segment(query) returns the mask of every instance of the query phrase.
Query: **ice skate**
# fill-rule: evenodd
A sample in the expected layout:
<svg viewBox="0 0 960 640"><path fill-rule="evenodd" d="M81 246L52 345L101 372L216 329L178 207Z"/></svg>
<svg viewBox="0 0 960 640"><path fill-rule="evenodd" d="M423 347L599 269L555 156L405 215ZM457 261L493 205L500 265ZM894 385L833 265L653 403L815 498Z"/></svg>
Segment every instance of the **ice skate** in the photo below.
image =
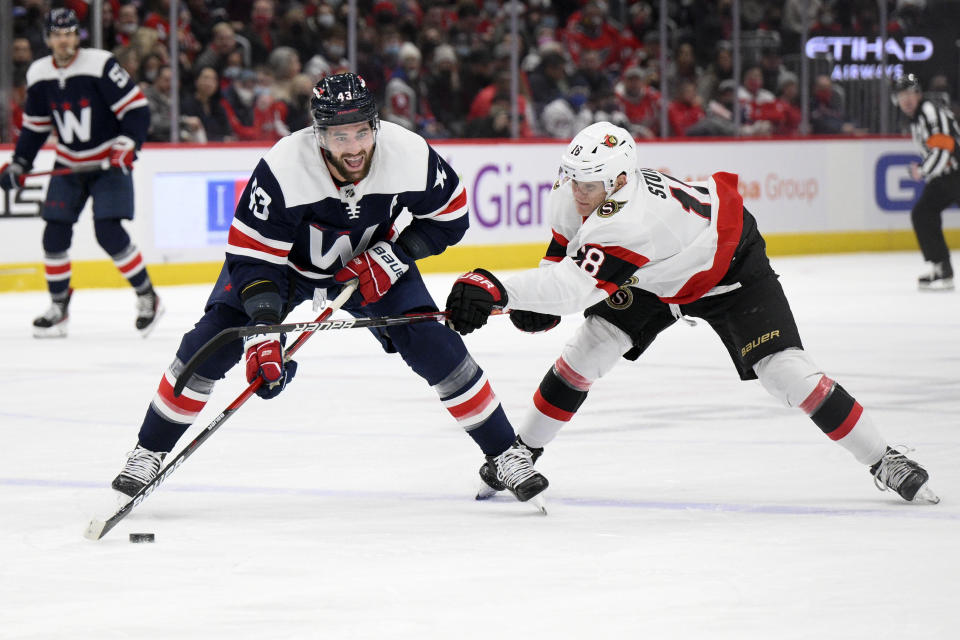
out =
<svg viewBox="0 0 960 640"><path fill-rule="evenodd" d="M480 484L475 499L478 500L485 500L506 489L505 485L497 479L496 470L494 464L488 460L479 468ZM534 465L543 452L543 448L533 448L526 445L519 436L517 440L517 445L527 448L531 453L531 463Z"/></svg>
<svg viewBox="0 0 960 640"><path fill-rule="evenodd" d="M136 328L144 338L150 334L165 311L163 304L156 292L151 288L150 290L137 296L137 315L135 323Z"/></svg>
<svg viewBox="0 0 960 640"><path fill-rule="evenodd" d="M497 456L487 456L487 464L491 465L495 471L495 478L499 485L507 489L521 502L531 501L544 515L546 510L540 495L549 485L547 479L533 468L534 453L518 439L509 449Z"/></svg>
<svg viewBox="0 0 960 640"><path fill-rule="evenodd" d="M932 504L938 503L941 499L928 487L928 480L929 476L926 470L914 461L906 457L902 452L887 446L887 451L880 460L870 467L870 472L874 477L874 481L879 490L885 491L889 488L895 491L906 501L915 503Z"/></svg>
<svg viewBox="0 0 960 640"><path fill-rule="evenodd" d="M941 262L939 263L931 263L931 270L928 274L923 275L918 278L918 288L922 291L950 291L954 289L953 276L952 267L947 263Z"/></svg>
<svg viewBox="0 0 960 640"><path fill-rule="evenodd" d="M128 498L133 496L156 477L167 452L156 452L148 450L138 444L133 451L128 452L125 465L121 472L112 482L112 488L119 493Z"/></svg>
<svg viewBox="0 0 960 640"><path fill-rule="evenodd" d="M37 338L53 338L66 337L67 333L69 317L68 312L68 307L72 296L73 290L69 289L66 297L61 300L52 300L51 305L42 315L34 319L33 324L33 335Z"/></svg>

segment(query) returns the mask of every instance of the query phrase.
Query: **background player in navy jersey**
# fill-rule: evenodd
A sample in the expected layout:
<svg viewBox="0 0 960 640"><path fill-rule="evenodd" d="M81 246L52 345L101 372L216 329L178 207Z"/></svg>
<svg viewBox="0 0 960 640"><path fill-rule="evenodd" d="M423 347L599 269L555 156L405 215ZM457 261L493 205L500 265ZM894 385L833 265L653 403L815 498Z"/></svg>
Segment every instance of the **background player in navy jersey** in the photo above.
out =
<svg viewBox="0 0 960 640"><path fill-rule="evenodd" d="M120 221L134 218L134 198L131 171L136 154L146 137L150 118L148 104L139 87L108 51L80 48L77 17L70 9L53 9L47 17L46 36L52 55L36 60L26 72L27 88L22 131L11 160L0 173L0 185L5 191L18 187L20 178L31 170L34 158L52 131L56 130L56 166L81 169L109 165L103 170L51 177L42 213L45 224L42 241L47 285L53 301L49 309L33 321L35 337L62 337L67 335L68 309L72 293L70 251L73 229L88 198L93 198L93 214L96 239L137 293L136 329L146 336L155 326L164 308L154 290L139 250L133 243Z"/></svg>
<svg viewBox="0 0 960 640"><path fill-rule="evenodd" d="M893 96L901 111L909 118L912 137L923 154L921 163L911 165L911 178L926 181L923 191L911 211L911 221L924 259L930 263L931 271L918 279L919 290L947 291L954 289L952 265L943 230L942 212L952 204L960 204L960 129L952 112L947 107L938 105L923 97L919 81L914 74L906 74L893 81Z"/></svg>
<svg viewBox="0 0 960 640"><path fill-rule="evenodd" d="M688 183L651 169L638 169L635 145L627 130L599 121L576 134L561 159L561 177L554 186L547 205L553 238L540 268L522 272L501 283L492 273L479 268L456 281L447 301L450 325L463 334L483 326L494 304L511 311L510 318L519 329L536 333L557 325L560 315L582 310L587 318L542 380L521 430L517 445L529 449L534 460L583 404L591 386L623 357L635 361L663 330L687 315L705 319L724 344L742 381L758 379L771 396L807 414L816 426L870 469L878 488L895 490L903 499L917 503L935 503L940 500L927 485L928 472L886 443L868 413L842 386L824 374L805 351L788 302L765 253L765 243L738 192L736 175L718 172L705 181ZM485 463L479 472L484 482L479 498L502 487Z"/></svg>
<svg viewBox="0 0 960 640"><path fill-rule="evenodd" d="M315 125L282 138L258 163L240 199L228 236L227 259L200 320L184 337L151 402L139 432L138 442L112 487L130 497L156 476L162 461L205 405L214 384L243 357L248 382L262 376L266 383L256 392L263 397L275 397L296 373L296 362L284 363L282 343L274 336L255 336L226 346L197 368L179 397L172 390L183 367L200 346L226 327L277 323L302 301L334 297L348 280L359 279L359 288L342 308L355 316L384 316L436 309L414 261L441 252L461 239L468 226L467 193L453 169L419 136L393 124L379 121L376 103L361 77L349 72L320 80L310 102ZM435 390L444 406L481 448L499 480L523 502L547 488L547 480L534 470L528 449L515 445L515 434L481 367L472 359L459 335L440 323L427 322L372 331L387 353L399 353L406 364ZM394 224L404 209L413 219L399 234Z"/></svg>

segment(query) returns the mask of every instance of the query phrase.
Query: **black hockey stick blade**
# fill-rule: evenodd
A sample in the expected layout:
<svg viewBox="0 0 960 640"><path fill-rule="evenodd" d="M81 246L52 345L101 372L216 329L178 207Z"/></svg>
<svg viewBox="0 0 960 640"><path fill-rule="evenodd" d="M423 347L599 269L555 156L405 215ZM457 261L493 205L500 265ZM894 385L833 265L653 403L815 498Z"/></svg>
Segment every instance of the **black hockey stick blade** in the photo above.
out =
<svg viewBox="0 0 960 640"><path fill-rule="evenodd" d="M313 333L319 331L385 327L411 324L427 321L438 321L446 318L446 313L441 311L426 312L370 318L352 318L333 320L316 320L312 322L269 325L259 325L228 328L223 330L202 346L188 361L179 375L173 389L174 396L179 396L187 382L203 362L219 349L235 340L251 336L301 332Z"/></svg>

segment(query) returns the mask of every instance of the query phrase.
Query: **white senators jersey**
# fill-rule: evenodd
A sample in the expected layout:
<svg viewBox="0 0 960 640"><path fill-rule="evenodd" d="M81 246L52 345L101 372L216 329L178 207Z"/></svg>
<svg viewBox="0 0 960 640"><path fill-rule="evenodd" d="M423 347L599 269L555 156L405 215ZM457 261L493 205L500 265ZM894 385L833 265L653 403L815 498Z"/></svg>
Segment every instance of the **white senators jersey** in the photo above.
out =
<svg viewBox="0 0 960 640"><path fill-rule="evenodd" d="M652 169L641 169L585 219L577 213L571 182L558 182L551 193L548 206L553 238L540 268L516 275L504 283L508 296L508 308L529 310L560 315L581 310L606 298L623 285L650 291L669 304L687 304L709 294L726 273L741 236L743 221L742 199L737 190L737 175L718 172L705 181L687 183Z"/></svg>

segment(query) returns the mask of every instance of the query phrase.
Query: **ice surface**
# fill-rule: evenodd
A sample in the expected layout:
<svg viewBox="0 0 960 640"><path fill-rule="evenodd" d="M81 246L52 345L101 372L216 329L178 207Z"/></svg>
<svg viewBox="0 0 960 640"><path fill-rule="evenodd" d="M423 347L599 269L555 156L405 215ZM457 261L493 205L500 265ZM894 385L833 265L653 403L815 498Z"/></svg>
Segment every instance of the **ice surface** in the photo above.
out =
<svg viewBox="0 0 960 640"><path fill-rule="evenodd" d="M906 444L930 471L941 505L916 507L875 489L867 471L800 414L777 405L756 382L740 383L722 347L706 326L674 326L636 363L624 362L595 386L585 406L537 464L550 479L547 518L512 500L473 501L480 452L442 409L432 391L361 330L318 334L300 351L298 379L275 401L252 399L130 516L98 543L81 535L92 515L109 516L115 507L108 486L135 441L141 417L184 332L198 318L208 287L164 288L167 316L146 341L133 329L134 297L130 290L80 290L73 299L68 340L32 340L29 322L48 305L45 292L0 295L0 423L0 637L109 639L472 638L948 639L960 637L960 550L960 293L917 293L914 280L924 267L915 253L775 258L809 353L868 409L891 444ZM545 371L580 319L570 315L554 332L528 337L500 317L466 340L516 423ZM238 367L218 387L184 445L241 391L244 377ZM442 301L453 276L429 276L430 288ZM129 544L129 532L155 532L154 545ZM294 316L313 319L306 304Z"/></svg>

